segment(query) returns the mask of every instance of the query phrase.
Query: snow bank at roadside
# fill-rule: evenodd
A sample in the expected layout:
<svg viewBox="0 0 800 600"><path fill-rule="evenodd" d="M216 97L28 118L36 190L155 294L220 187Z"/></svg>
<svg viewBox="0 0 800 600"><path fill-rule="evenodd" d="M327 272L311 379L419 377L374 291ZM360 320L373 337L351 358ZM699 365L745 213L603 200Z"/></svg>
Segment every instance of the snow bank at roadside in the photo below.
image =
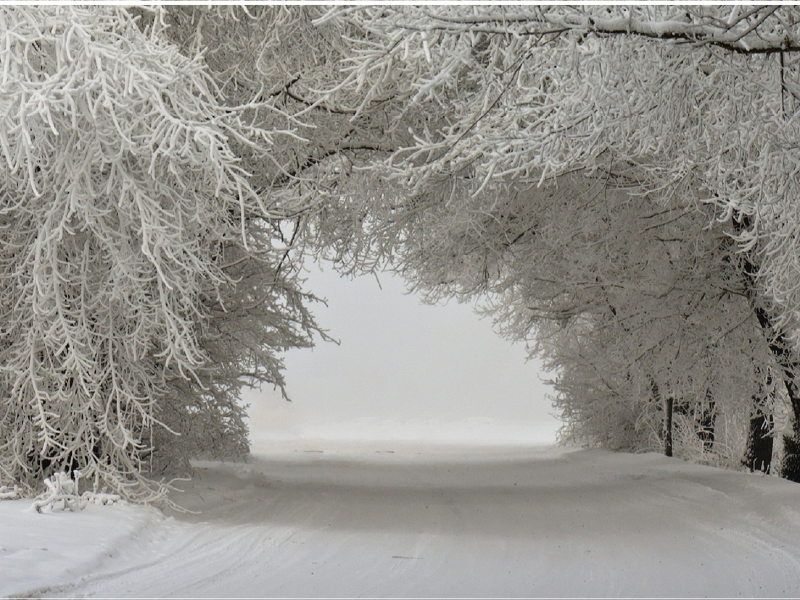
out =
<svg viewBox="0 0 800 600"><path fill-rule="evenodd" d="M654 454L635 455L561 448L430 446L397 441L334 442L317 439L256 454L246 464L197 462L196 474L173 499L194 512L164 518L155 510L132 507L90 507L87 512L37 515L20 502L0 503L0 546L18 553L19 562L0 554L0 593L69 597L659 597L800 597L800 486L773 477L729 471L686 463ZM4 578L9 565L17 567L13 587Z"/></svg>
<svg viewBox="0 0 800 600"><path fill-rule="evenodd" d="M0 501L0 596L36 596L114 566L120 560L120 552L136 544L137 540L149 539L154 528L158 528L164 520L163 514L154 508L137 506L104 506L90 505L80 512L59 512L40 514L34 510L30 499Z"/></svg>

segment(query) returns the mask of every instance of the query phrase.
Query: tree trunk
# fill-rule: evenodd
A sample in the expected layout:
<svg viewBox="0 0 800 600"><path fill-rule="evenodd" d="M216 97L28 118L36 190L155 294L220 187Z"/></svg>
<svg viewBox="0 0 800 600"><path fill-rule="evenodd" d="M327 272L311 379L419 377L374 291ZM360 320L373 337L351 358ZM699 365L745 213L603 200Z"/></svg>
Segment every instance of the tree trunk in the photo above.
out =
<svg viewBox="0 0 800 600"><path fill-rule="evenodd" d="M673 439L672 435L673 411L673 406L674 402L672 397L667 397L662 399L658 385L654 379L650 377L651 387L651 392L653 400L659 405L660 404L664 414L662 432L661 436L663 445L664 456L673 457Z"/></svg>
<svg viewBox="0 0 800 600"><path fill-rule="evenodd" d="M664 421L664 453L668 458L673 456L673 397L666 397L664 401L664 408L665 412Z"/></svg>
<svg viewBox="0 0 800 600"><path fill-rule="evenodd" d="M751 472L758 471L766 473L770 473L773 448L773 438L771 432L773 424L773 419L771 414L765 414L759 411L750 421L746 455L745 456L745 465ZM758 401L755 397L753 401Z"/></svg>
<svg viewBox="0 0 800 600"><path fill-rule="evenodd" d="M780 470L781 477L796 482L800 482L800 400L796 395L790 398L791 402L793 418L792 419L792 435L783 435L783 458Z"/></svg>
<svg viewBox="0 0 800 600"><path fill-rule="evenodd" d="M703 444L704 452L712 452L715 438L716 407L712 392L709 388L706 393L706 403L702 407L701 411L695 416L698 426L698 435Z"/></svg>
<svg viewBox="0 0 800 600"><path fill-rule="evenodd" d="M793 360L789 344L782 331L770 337L769 347L778 364L783 372L783 380L791 408L792 434L783 436L784 452L780 473L782 477L795 482L800 482L800 394L795 379L795 375L798 371L799 364ZM769 335L774 331L771 319L763 308L755 306L755 313L765 334Z"/></svg>
<svg viewBox="0 0 800 600"><path fill-rule="evenodd" d="M782 377L791 409L792 434L783 436L784 452L780 473L781 477L800 483L800 391L795 380L796 373L800 372L800 365L794 358L791 343L787 340L784 332L775 329L771 317L760 302L756 280L760 268L752 261L753 251L743 255L742 264L746 294L767 340L771 352L782 372ZM746 215L736 227L738 234L750 226L750 219Z"/></svg>

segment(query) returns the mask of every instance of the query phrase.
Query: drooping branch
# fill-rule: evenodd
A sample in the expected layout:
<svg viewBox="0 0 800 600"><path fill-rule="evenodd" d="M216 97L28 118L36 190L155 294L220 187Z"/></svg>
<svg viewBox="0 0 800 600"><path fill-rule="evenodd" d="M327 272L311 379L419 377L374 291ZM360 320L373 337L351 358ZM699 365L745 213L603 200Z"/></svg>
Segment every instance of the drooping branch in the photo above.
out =
<svg viewBox="0 0 800 600"><path fill-rule="evenodd" d="M517 6L501 13L495 8L480 14L445 14L428 10L422 12L429 19L423 22L408 20L401 24L410 30L432 33L438 31L450 33L468 30L473 33L543 37L557 35L569 31L602 35L632 35L664 41L702 45L712 45L736 54L770 54L782 52L795 52L800 50L800 13L787 7L768 6L745 9L738 7L578 7L534 8L522 13Z"/></svg>

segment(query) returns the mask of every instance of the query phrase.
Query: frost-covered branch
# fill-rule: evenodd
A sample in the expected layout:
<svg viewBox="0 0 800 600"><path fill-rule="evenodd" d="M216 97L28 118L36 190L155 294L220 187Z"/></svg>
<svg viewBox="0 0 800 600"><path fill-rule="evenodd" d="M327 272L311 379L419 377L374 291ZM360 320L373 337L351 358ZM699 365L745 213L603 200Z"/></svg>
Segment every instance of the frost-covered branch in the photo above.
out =
<svg viewBox="0 0 800 600"><path fill-rule="evenodd" d="M279 352L288 347L309 344L313 322L304 305L311 297L299 292L292 269L275 270L283 250L274 247L271 231L286 214L303 210L296 198L290 207L256 190L242 165L241 152L268 159L269 149L288 134L246 123L243 110L221 104L202 58L188 58L164 39L158 19L145 34L125 9L62 7L0 9L0 310L4 318L0 339L0 405L0 474L6 479L34 486L49 472L81 468L86 485L141 502L163 497L165 485L144 476L201 448L216 451L204 436L224 436L217 448L246 452L246 432L237 398L242 372L281 385ZM265 297L265 310L240 316L234 310L257 295Z"/></svg>

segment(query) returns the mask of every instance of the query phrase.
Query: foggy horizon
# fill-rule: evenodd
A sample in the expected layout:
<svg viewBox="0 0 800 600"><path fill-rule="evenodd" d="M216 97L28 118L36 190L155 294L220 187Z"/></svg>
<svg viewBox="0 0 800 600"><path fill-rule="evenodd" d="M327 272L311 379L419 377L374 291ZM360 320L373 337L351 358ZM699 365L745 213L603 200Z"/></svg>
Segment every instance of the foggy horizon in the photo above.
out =
<svg viewBox="0 0 800 600"><path fill-rule="evenodd" d="M493 331L490 318L480 318L470 305L451 302L441 305L425 305L418 296L408 293L401 278L389 273L379 274L380 288L374 276L343 278L330 267L310 266L306 287L329 303L311 307L321 327L341 344L323 341L317 335L315 348L289 350L285 357L287 392L292 402L286 402L272 386L243 391L243 399L250 404L251 438L289 440L293 438L352 439L421 439L427 442L521 443L552 444L561 422L554 416L540 364L536 359L526 361L525 345L508 341Z"/></svg>

